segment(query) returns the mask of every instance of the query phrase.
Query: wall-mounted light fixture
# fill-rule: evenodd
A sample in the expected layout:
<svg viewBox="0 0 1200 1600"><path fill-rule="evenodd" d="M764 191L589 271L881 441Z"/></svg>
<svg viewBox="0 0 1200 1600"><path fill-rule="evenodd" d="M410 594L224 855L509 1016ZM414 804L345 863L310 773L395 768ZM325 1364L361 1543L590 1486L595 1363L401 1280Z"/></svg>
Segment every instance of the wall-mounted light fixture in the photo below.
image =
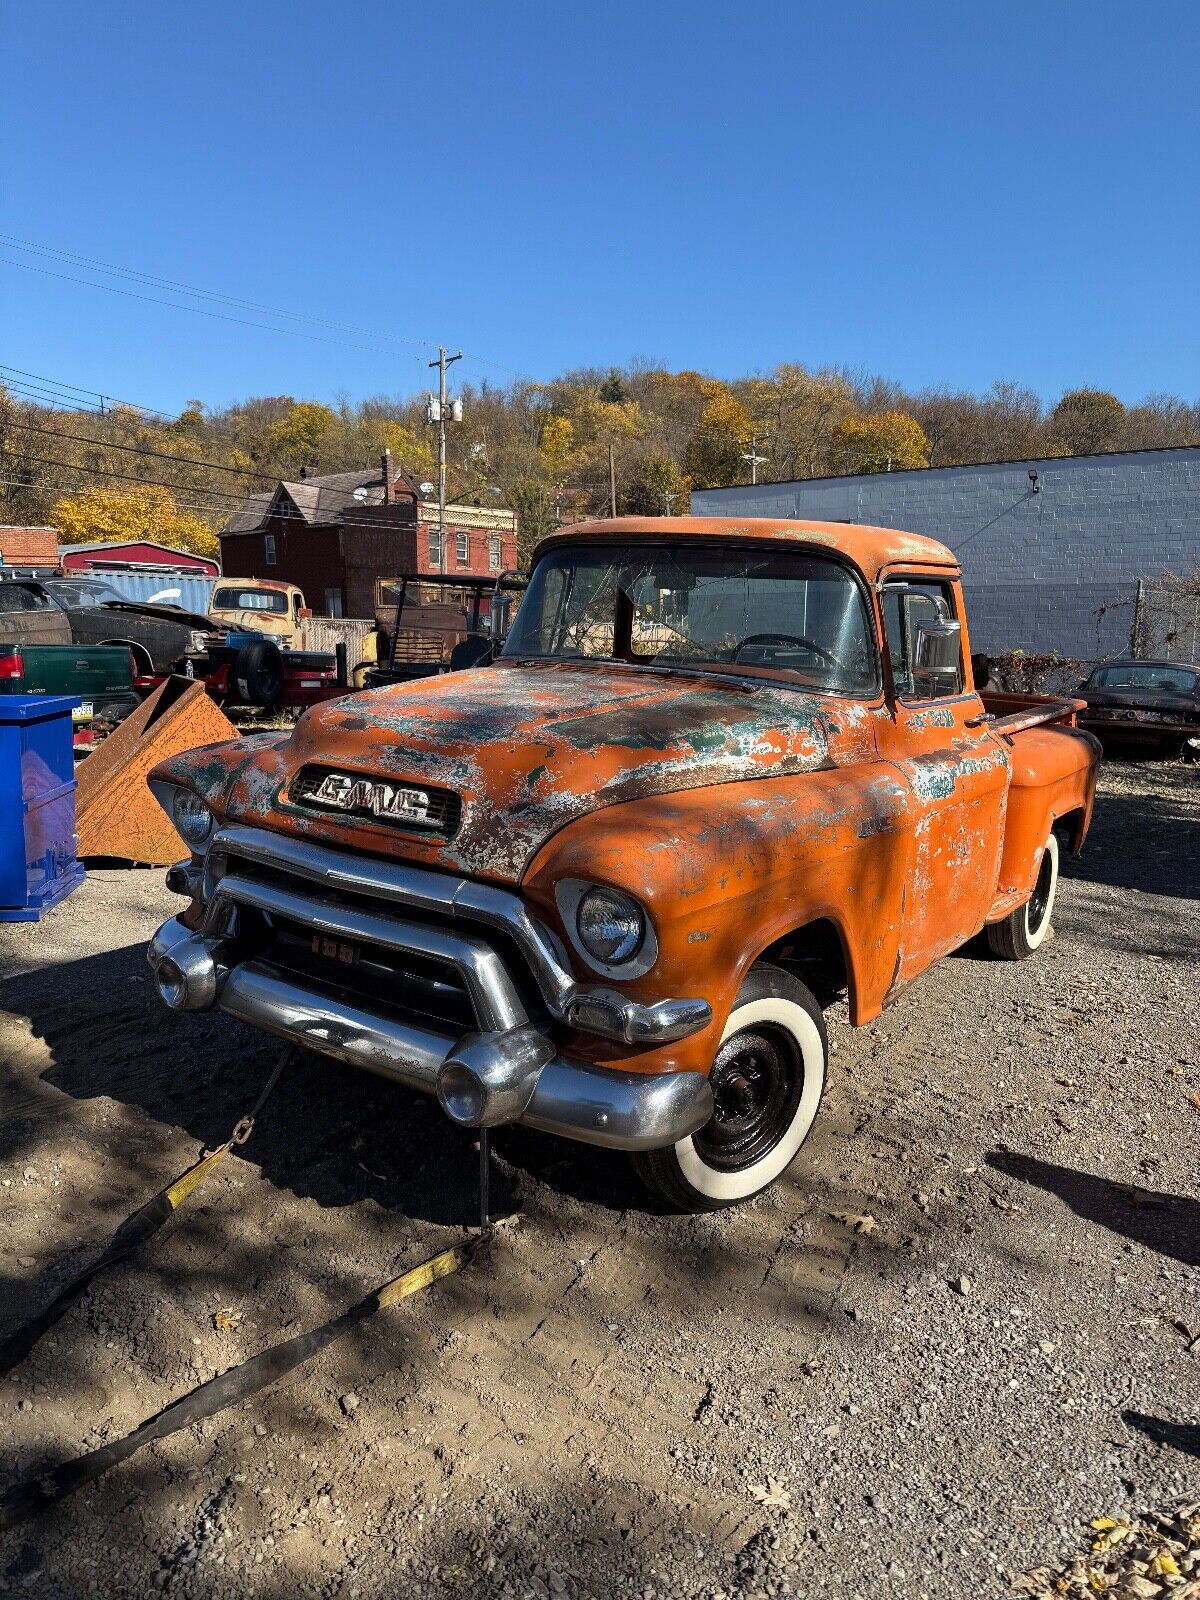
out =
<svg viewBox="0 0 1200 1600"><path fill-rule="evenodd" d="M1027 472L1030 485L1030 493L1036 495L1040 493L1040 477L1037 470L1031 469Z"/></svg>

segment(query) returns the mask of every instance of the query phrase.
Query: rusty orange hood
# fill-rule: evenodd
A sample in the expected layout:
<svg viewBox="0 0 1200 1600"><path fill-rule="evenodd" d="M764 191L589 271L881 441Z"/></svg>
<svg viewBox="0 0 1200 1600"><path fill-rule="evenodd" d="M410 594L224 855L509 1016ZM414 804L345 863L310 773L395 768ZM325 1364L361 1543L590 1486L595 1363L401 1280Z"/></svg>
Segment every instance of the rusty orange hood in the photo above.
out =
<svg viewBox="0 0 1200 1600"><path fill-rule="evenodd" d="M848 705L768 686L748 690L712 679L674 678L617 667L568 665L488 668L355 695L308 711L289 736L267 735L199 751L165 764L161 776L195 786L230 819L505 882L517 882L535 853L551 835L580 816L624 801L710 785L813 771L831 765L830 740ZM332 816L291 799L290 784L309 764L453 791L461 800L461 821L452 839L441 839L377 820Z"/></svg>

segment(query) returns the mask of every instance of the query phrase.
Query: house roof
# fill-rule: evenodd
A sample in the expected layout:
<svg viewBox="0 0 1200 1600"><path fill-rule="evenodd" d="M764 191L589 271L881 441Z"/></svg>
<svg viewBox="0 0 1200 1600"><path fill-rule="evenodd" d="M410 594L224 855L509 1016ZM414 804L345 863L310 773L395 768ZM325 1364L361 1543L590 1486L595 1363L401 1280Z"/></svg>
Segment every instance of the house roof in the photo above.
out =
<svg viewBox="0 0 1200 1600"><path fill-rule="evenodd" d="M306 476L302 479L281 481L274 492L249 495L239 510L233 513L222 532L226 534L257 532L269 513L279 508L287 514L298 514L308 526L337 523L355 505L380 505L384 503L384 479L380 466L351 472ZM416 497L416 487L406 474L398 471L394 475L392 484L405 488ZM284 500L292 502L290 510L284 507Z"/></svg>

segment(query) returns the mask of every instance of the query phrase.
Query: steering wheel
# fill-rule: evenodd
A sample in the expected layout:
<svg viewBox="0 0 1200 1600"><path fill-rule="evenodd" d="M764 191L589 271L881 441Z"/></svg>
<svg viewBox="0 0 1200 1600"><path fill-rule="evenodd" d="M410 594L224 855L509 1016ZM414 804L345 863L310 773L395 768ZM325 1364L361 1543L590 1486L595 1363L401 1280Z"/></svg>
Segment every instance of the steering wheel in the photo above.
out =
<svg viewBox="0 0 1200 1600"><path fill-rule="evenodd" d="M740 641L731 655L731 663L737 662L743 649L749 646L773 641L796 644L816 655L834 667L841 669L844 664L829 650L808 636L798 635L782 632L770 631L750 635Z"/></svg>

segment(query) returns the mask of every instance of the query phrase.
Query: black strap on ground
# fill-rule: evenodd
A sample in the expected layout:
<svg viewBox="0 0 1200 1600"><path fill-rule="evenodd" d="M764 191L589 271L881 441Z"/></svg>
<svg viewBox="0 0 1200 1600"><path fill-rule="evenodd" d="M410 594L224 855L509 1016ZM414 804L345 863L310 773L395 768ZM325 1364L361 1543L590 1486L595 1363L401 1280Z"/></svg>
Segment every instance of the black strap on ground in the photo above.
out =
<svg viewBox="0 0 1200 1600"><path fill-rule="evenodd" d="M122 1223L106 1249L94 1262L70 1280L46 1307L0 1342L0 1378L15 1369L43 1335L81 1298L96 1275L120 1261L158 1232L186 1199L234 1147L245 1143L252 1132L255 1120L275 1086L292 1053L290 1046L277 1062L249 1115L240 1119L225 1143L206 1155Z"/></svg>
<svg viewBox="0 0 1200 1600"><path fill-rule="evenodd" d="M64 1463L35 1478L15 1486L0 1499L0 1531L11 1529L69 1496L149 1444L213 1416L283 1378L379 1310L424 1289L467 1264L493 1236L491 1229L451 1248L378 1287L345 1312L309 1332L280 1343L203 1384L163 1409L122 1439Z"/></svg>

